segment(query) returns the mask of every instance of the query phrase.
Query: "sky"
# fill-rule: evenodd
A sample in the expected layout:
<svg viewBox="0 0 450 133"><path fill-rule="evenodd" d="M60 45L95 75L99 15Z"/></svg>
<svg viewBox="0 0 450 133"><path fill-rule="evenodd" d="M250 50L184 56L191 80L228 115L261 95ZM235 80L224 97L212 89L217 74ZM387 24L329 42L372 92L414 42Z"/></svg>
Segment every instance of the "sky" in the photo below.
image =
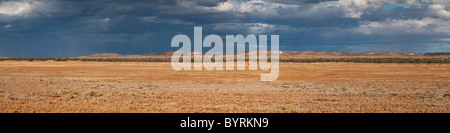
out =
<svg viewBox="0 0 450 133"><path fill-rule="evenodd" d="M68 57L88 55L96 53L143 54L178 50L169 46L173 36L180 34L187 34L193 42L193 28L200 25L203 29L203 37L210 34L215 34L223 37L227 35L279 35L280 51L314 51L337 52L410 52L417 53L450 52L450 0L243 0L155 0L151 1L137 0L0 0L0 56L11 57Z"/></svg>

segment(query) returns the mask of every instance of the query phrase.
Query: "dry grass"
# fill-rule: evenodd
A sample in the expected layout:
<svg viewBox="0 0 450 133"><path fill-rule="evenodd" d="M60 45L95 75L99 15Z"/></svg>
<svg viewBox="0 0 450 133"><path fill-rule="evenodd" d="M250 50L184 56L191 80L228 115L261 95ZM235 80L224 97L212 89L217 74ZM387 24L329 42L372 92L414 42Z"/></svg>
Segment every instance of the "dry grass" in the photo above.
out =
<svg viewBox="0 0 450 133"><path fill-rule="evenodd" d="M0 112L441 112L450 113L450 64L411 64L335 63L280 63L280 78L274 82L259 82L260 71L173 71L169 63L121 62L96 62L10 61L2 61L0 65Z"/></svg>

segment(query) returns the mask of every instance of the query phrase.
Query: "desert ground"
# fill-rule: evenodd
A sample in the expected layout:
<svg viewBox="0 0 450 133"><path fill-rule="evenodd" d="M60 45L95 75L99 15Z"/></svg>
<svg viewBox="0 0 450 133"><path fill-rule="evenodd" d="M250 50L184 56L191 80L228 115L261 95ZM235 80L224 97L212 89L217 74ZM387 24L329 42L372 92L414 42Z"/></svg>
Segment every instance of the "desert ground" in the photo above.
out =
<svg viewBox="0 0 450 133"><path fill-rule="evenodd" d="M212 112L230 112L257 113L276 112L409 112L427 112L450 113L450 64L364 63L280 63L280 72L278 80L271 82L264 82L259 80L262 71L174 71L169 62L92 62L70 61L65 62L45 61L0 61L0 112L20 113L77 112L87 113L96 112Z"/></svg>

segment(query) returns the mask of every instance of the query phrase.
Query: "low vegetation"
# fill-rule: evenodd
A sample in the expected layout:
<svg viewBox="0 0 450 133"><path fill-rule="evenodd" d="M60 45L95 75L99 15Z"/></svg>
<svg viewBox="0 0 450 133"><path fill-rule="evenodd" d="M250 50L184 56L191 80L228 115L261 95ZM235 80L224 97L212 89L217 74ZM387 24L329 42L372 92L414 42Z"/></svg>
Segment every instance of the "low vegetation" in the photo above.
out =
<svg viewBox="0 0 450 133"><path fill-rule="evenodd" d="M304 63L323 62L346 62L365 63L450 63L450 58L317 58L315 59L288 59L280 60L280 62L299 62Z"/></svg>
<svg viewBox="0 0 450 133"><path fill-rule="evenodd" d="M303 63L324 62L344 62L367 63L450 63L450 58L361 58L325 58L303 59L280 59L280 62L294 62ZM12 57L10 58L0 58L0 61L10 60L15 61L47 61L51 60L56 61L71 61L94 62L169 62L172 60L169 58L89 58L67 57L62 57L58 58L48 57L45 58L41 57L32 57L28 58L18 57Z"/></svg>
<svg viewBox="0 0 450 133"><path fill-rule="evenodd" d="M51 61L49 60L58 61L74 61L93 62L168 62L172 61L170 59L160 58L86 58L66 57L61 57L57 58L51 57L32 57L28 58L18 57L13 57L9 58L1 58L0 61L10 60L15 61Z"/></svg>

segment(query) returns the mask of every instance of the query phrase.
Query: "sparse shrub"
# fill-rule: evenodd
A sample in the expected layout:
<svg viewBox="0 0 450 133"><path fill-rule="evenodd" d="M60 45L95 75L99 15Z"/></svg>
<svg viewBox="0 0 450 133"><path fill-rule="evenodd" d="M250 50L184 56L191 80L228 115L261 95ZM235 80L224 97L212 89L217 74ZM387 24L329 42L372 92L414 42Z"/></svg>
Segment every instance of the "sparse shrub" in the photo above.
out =
<svg viewBox="0 0 450 133"><path fill-rule="evenodd" d="M74 98L78 97L79 94L77 92L73 92L71 93L67 95L66 94L66 98Z"/></svg>
<svg viewBox="0 0 450 133"><path fill-rule="evenodd" d="M87 91L83 93L83 97L98 97L104 95L102 93L92 90L88 90L90 91Z"/></svg>
<svg viewBox="0 0 450 133"><path fill-rule="evenodd" d="M119 95L124 96L128 95L130 93L124 92L120 92Z"/></svg>
<svg viewBox="0 0 450 133"><path fill-rule="evenodd" d="M65 94L65 92L61 90L62 91L53 92L49 93L52 94L54 96L60 96Z"/></svg>
<svg viewBox="0 0 450 133"><path fill-rule="evenodd" d="M444 96L442 97L446 98L446 97L450 98L450 94L444 94Z"/></svg>
<svg viewBox="0 0 450 133"><path fill-rule="evenodd" d="M105 96L110 97L114 96L114 94L113 93L109 93Z"/></svg>
<svg viewBox="0 0 450 133"><path fill-rule="evenodd" d="M361 93L363 96L367 96L369 94L367 92L363 92Z"/></svg>

